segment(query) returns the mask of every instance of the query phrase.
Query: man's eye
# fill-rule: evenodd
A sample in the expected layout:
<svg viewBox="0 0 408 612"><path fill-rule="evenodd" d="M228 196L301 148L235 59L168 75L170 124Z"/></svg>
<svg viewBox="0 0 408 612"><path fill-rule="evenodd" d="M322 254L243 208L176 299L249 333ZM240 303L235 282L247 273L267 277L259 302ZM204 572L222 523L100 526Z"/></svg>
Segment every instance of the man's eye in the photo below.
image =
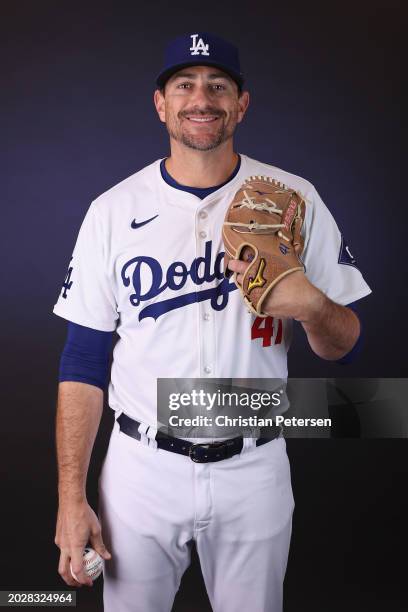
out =
<svg viewBox="0 0 408 612"><path fill-rule="evenodd" d="M213 84L213 88L218 91L220 91L225 90L225 86L221 84Z"/></svg>
<svg viewBox="0 0 408 612"><path fill-rule="evenodd" d="M185 89L189 88L191 84L189 83L180 83L178 86L178 88Z"/></svg>

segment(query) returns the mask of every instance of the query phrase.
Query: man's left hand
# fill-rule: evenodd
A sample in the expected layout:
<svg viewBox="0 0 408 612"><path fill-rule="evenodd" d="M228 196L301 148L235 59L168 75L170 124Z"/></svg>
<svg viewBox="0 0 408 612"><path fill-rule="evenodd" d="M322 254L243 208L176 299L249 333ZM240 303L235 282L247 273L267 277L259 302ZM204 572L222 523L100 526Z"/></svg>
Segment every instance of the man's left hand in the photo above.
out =
<svg viewBox="0 0 408 612"><path fill-rule="evenodd" d="M267 315L278 318L291 318L303 322L308 321L317 316L323 307L326 300L326 296L310 282L302 271L296 271L283 278L275 285L266 298L262 306L262 311ZM237 283L241 286L244 274L249 264L245 262L231 259L227 267L234 272Z"/></svg>

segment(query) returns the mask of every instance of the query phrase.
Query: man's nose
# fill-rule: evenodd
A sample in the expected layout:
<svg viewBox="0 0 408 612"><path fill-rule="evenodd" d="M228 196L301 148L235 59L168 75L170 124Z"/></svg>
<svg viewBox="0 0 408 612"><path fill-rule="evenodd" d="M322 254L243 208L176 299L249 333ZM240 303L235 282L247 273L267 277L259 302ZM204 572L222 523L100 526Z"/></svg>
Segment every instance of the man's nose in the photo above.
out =
<svg viewBox="0 0 408 612"><path fill-rule="evenodd" d="M211 89L209 88L207 83L197 83L193 90L193 92L190 100L199 108L204 108L212 98L211 93Z"/></svg>

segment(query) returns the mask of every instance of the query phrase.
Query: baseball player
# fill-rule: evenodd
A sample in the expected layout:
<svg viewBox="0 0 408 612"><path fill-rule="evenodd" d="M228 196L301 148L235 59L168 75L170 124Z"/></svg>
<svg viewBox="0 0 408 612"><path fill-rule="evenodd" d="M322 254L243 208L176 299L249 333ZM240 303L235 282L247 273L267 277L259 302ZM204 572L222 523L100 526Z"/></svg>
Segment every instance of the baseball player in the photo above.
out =
<svg viewBox="0 0 408 612"><path fill-rule="evenodd" d="M82 570L82 551L88 542L105 558L104 605L107 612L169 612L189 561L193 542L196 546L210 603L216 612L279 612L282 608L282 588L287 562L294 505L285 440L279 433L267 439L238 437L218 445L174 437L168 439L157 436L156 378L287 378L287 354L294 319L301 323L312 350L323 359L346 362L358 351L361 335L359 318L349 306L370 292L333 218L311 183L286 171L235 152L232 139L237 126L244 118L249 102L236 47L208 33L190 33L168 44L164 66L157 79L154 101L160 121L166 124L170 140L170 155L143 168L93 201L84 219L54 312L68 321L68 339L61 358L57 415L57 446L59 477L59 508L55 540L60 550L59 572L68 585L92 584ZM265 318L248 311L236 286L242 282L248 263L232 259L227 265L237 281L224 277L222 229L225 214L238 189L250 176L263 176L291 187L307 201L303 228L305 272L298 270L282 279L263 302ZM115 422L99 482L100 505L97 517L85 498L88 465L101 416L113 331L117 334L109 385L109 405L115 413ZM70 562L77 580L70 573Z"/></svg>

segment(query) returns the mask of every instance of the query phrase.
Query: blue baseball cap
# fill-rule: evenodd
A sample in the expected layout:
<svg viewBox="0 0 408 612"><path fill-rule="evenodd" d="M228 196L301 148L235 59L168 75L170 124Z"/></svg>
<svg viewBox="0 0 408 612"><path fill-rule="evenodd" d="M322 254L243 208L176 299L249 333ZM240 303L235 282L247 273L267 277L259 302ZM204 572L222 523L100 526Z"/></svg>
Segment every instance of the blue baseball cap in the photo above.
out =
<svg viewBox="0 0 408 612"><path fill-rule="evenodd" d="M240 65L238 49L233 45L225 40L206 32L187 34L173 40L167 45L164 58L164 65L156 80L157 85L162 88L170 76L179 70L185 67L198 65L213 66L217 67L232 77L241 89L244 79Z"/></svg>

